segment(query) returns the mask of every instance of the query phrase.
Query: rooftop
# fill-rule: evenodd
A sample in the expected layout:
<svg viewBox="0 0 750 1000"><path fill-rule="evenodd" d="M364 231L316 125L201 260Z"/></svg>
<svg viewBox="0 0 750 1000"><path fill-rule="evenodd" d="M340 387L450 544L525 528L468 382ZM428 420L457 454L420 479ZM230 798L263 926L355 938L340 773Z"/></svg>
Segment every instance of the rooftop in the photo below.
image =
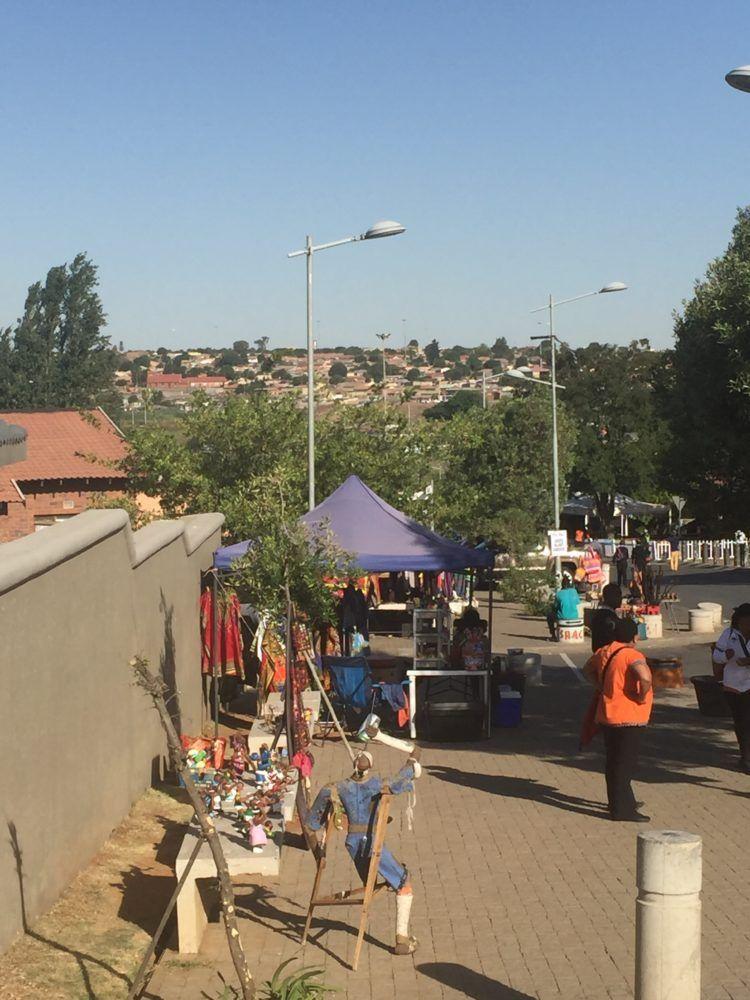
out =
<svg viewBox="0 0 750 1000"><path fill-rule="evenodd" d="M36 480L84 478L126 478L124 473L109 466L126 456L126 445L121 432L100 408L89 411L81 411L73 409L0 412L0 419L27 430L27 456L24 460L12 463L0 469L0 500L18 499L18 492L12 483Z"/></svg>

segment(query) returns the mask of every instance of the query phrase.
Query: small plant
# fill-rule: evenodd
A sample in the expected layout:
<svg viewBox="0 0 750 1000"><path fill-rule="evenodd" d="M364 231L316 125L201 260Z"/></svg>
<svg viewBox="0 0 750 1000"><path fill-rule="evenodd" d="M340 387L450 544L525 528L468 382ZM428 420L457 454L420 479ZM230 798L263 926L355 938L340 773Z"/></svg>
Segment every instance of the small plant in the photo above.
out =
<svg viewBox="0 0 750 1000"><path fill-rule="evenodd" d="M547 570L526 569L519 567L515 567L508 570L504 576L501 586L502 598L505 602L522 604L526 613L534 617L543 616L548 612L554 590L554 578L551 572Z"/></svg>
<svg viewBox="0 0 750 1000"><path fill-rule="evenodd" d="M323 968L303 967L296 972L283 976L283 971L296 959L292 958L280 964L275 971L270 981L266 981L261 988L258 1000L323 1000L326 994L336 992L333 988L327 986L315 978L323 974Z"/></svg>

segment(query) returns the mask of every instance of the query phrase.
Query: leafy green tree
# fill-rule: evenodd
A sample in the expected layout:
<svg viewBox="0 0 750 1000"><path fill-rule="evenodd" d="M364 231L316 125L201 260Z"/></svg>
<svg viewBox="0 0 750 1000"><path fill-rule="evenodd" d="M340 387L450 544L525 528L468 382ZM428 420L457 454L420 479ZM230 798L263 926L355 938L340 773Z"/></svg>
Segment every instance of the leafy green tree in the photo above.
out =
<svg viewBox="0 0 750 1000"><path fill-rule="evenodd" d="M439 432L432 448L434 457L442 451L440 465L443 471L435 481L435 523L444 530L458 531L470 537L481 534L518 553L525 553L552 524L551 410L548 399L531 396L501 401L486 410L476 406L451 418L450 433ZM561 481L566 481L572 463L575 431L572 421L561 411L558 428Z"/></svg>
<svg viewBox="0 0 750 1000"><path fill-rule="evenodd" d="M117 354L104 332L105 316L97 289L98 281L96 266L83 254L78 254L71 263L51 268L44 283L38 282L29 287L23 315L14 328L4 333L2 352L8 366L7 373L0 382L0 405L10 408L56 406L61 407L87 407L114 403L116 396L112 380L117 367Z"/></svg>
<svg viewBox="0 0 750 1000"><path fill-rule="evenodd" d="M461 362L456 362L447 373L447 379L454 381L459 381L468 377L470 373L469 367L465 364Z"/></svg>
<svg viewBox="0 0 750 1000"><path fill-rule="evenodd" d="M420 369L415 367L411 367L413 368L408 369L405 376L408 381L413 382L419 380L422 376Z"/></svg>
<svg viewBox="0 0 750 1000"><path fill-rule="evenodd" d="M250 346L248 340L238 340L233 342L232 349L240 358L242 363L247 363L249 350Z"/></svg>
<svg viewBox="0 0 750 1000"><path fill-rule="evenodd" d="M437 340L433 339L424 347L424 355L427 362L433 366L437 364L440 359L440 348Z"/></svg>
<svg viewBox="0 0 750 1000"><path fill-rule="evenodd" d="M132 479L134 491L159 497L166 516L217 510L225 513L227 530L231 541L250 537L253 520L252 504L261 482L273 476L283 476L288 485L286 496L289 511L303 513L306 486L304 464L298 458L306 452L305 417L290 397L269 398L266 392L254 392L217 401L202 394L194 394L192 407L181 417L177 435L159 429L145 428L133 432L130 453L123 464Z"/></svg>
<svg viewBox="0 0 750 1000"><path fill-rule="evenodd" d="M492 346L491 351L493 356L499 358L512 358L513 354L512 350L509 346L505 337L501 336L497 338Z"/></svg>
<svg viewBox="0 0 750 1000"><path fill-rule="evenodd" d="M675 316L675 348L673 356L673 378L666 404L673 429L673 445L669 453L669 487L687 498L686 513L716 531L747 530L748 519L747 498L750 491L750 453L747 446L747 434L750 423L750 206L739 210L727 250L708 265L704 279L695 283L693 295Z"/></svg>
<svg viewBox="0 0 750 1000"><path fill-rule="evenodd" d="M236 565L233 581L246 601L270 613L278 621L286 616L289 603L315 627L335 620L334 596L325 581L337 575L356 572L353 559L336 545L328 531L312 532L298 520L297 505L289 503L289 497L296 495L297 487L288 469L254 482L249 492L250 512L247 537L253 541L247 553Z"/></svg>
<svg viewBox="0 0 750 1000"><path fill-rule="evenodd" d="M635 342L626 347L595 343L576 349L561 345L558 367L558 379L565 387L563 404L577 426L577 448L571 475L571 488L594 495L597 514L605 530L609 530L613 517L615 493L621 492L643 500L656 499L661 496L664 459L670 440L668 425L661 415L659 399L664 378L665 357L663 352L652 351L642 342Z"/></svg>
<svg viewBox="0 0 750 1000"><path fill-rule="evenodd" d="M328 374L329 380L332 384L337 384L344 381L346 379L348 372L346 365L340 361L336 361L331 364Z"/></svg>
<svg viewBox="0 0 750 1000"><path fill-rule="evenodd" d="M401 411L393 407L384 408L381 402L374 401L362 407L337 406L317 426L317 461L318 495L321 499L333 492L350 474L357 474L377 493L397 508L411 512L416 510L413 498L430 480L430 461L422 428L415 423L410 423Z"/></svg>
<svg viewBox="0 0 750 1000"><path fill-rule="evenodd" d="M451 420L455 415L481 406L481 394L471 390L461 389L447 399L426 410L423 415L428 420L437 421Z"/></svg>

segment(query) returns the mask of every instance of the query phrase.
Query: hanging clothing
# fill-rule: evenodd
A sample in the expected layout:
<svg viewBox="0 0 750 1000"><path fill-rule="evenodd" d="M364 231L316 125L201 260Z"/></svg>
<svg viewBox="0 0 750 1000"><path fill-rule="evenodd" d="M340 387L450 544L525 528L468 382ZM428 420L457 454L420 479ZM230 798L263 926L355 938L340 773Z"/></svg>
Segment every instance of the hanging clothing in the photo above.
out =
<svg viewBox="0 0 750 1000"><path fill-rule="evenodd" d="M244 676L243 667L243 643L240 624L241 616L240 605L236 594L232 592L220 592L215 610L213 589L209 587L203 591L200 600L200 618L202 642L201 649L201 670L203 674L235 677L241 680ZM214 612L218 617L218 622L214 622Z"/></svg>

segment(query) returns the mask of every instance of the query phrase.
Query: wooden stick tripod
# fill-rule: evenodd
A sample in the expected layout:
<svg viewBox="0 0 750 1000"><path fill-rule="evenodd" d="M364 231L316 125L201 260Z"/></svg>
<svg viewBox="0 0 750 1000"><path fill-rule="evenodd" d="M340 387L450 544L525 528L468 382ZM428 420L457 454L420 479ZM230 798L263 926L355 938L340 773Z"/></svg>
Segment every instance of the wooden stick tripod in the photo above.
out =
<svg viewBox="0 0 750 1000"><path fill-rule="evenodd" d="M379 798L377 807L377 815L374 827L371 856L366 880L364 886L337 893L331 896L318 896L326 863L327 849L329 837L335 831L333 806L329 805L326 824L322 839L317 842L312 831L305 828L305 835L315 854L317 869L301 943L305 944L309 933L315 907L324 906L360 905L362 908L357 939L352 966L353 972L357 969L372 899L388 888L386 881L377 882L377 875L385 839L392 795L389 788L384 785Z"/></svg>

